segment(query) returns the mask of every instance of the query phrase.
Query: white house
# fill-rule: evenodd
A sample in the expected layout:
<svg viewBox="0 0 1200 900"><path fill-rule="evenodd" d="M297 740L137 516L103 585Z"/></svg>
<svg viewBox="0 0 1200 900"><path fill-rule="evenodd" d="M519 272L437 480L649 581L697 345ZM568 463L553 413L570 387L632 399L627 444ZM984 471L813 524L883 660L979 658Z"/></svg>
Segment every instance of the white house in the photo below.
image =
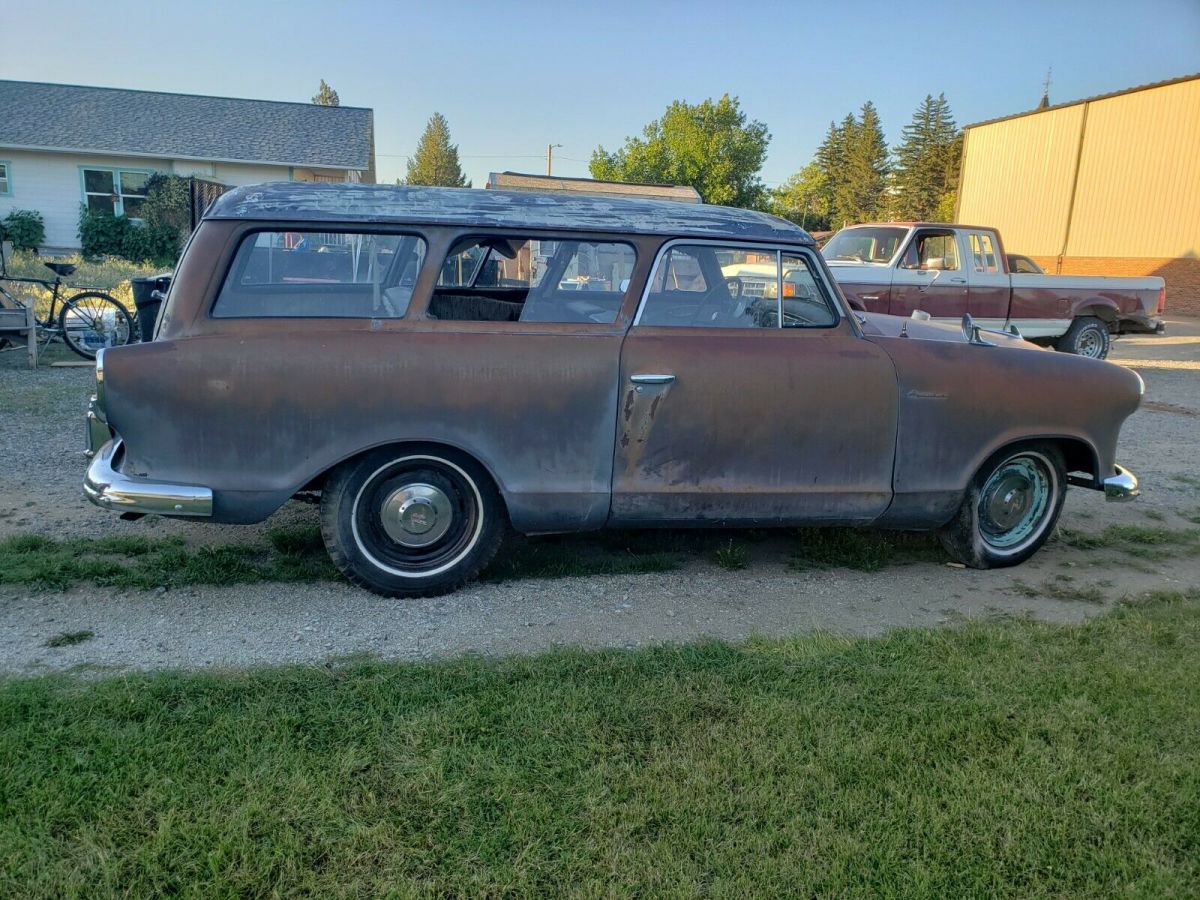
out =
<svg viewBox="0 0 1200 900"><path fill-rule="evenodd" d="M79 248L78 224L81 205L137 219L147 180L154 173L196 175L232 186L269 181L374 182L373 113L372 109L0 80L0 219L16 208L40 211L46 224L46 247L57 249Z"/></svg>

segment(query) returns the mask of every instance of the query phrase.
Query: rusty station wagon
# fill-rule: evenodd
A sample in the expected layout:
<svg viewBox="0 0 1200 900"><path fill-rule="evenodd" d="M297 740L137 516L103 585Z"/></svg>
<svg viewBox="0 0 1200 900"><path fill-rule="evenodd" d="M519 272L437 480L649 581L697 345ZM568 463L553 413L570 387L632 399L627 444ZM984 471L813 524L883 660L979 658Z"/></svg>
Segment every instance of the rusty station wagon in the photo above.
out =
<svg viewBox="0 0 1200 900"><path fill-rule="evenodd" d="M627 526L839 524L938 531L950 554L973 567L1009 566L1030 556L1051 534L1070 483L1123 499L1137 494L1137 480L1114 462L1119 428L1138 405L1144 387L1136 374L1108 363L1041 350L1016 335L851 310L808 234L784 220L745 210L647 200L359 185L273 184L236 188L219 199L196 230L181 261L152 342L103 351L97 362L97 394L89 412L88 498L112 511L245 523L263 520L300 491L320 491L322 533L333 560L351 581L388 596L423 596L452 590L476 575L495 555L508 528L531 535Z"/></svg>

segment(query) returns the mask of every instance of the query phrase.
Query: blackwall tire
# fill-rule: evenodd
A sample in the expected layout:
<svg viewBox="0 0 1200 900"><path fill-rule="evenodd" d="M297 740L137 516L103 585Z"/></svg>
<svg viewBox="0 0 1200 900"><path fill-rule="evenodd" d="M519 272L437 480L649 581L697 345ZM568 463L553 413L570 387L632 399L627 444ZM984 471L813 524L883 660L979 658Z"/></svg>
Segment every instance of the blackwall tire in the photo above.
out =
<svg viewBox="0 0 1200 900"><path fill-rule="evenodd" d="M1107 324L1097 317L1086 316L1075 319L1069 329L1055 344L1057 350L1091 358L1103 359L1107 357L1111 344L1111 337Z"/></svg>
<svg viewBox="0 0 1200 900"><path fill-rule="evenodd" d="M429 597L451 592L478 576L495 556L508 527L505 505L487 472L468 456L446 448L414 445L379 449L349 461L332 472L323 488L320 512L322 536L331 560L350 582L389 597Z"/></svg>
<svg viewBox="0 0 1200 900"><path fill-rule="evenodd" d="M1002 451L988 460L973 479L954 518L937 532L942 545L953 558L968 566L981 569L998 568L1020 564L1033 555L1053 533L1064 504L1067 484L1062 454L1053 444L1032 444Z"/></svg>

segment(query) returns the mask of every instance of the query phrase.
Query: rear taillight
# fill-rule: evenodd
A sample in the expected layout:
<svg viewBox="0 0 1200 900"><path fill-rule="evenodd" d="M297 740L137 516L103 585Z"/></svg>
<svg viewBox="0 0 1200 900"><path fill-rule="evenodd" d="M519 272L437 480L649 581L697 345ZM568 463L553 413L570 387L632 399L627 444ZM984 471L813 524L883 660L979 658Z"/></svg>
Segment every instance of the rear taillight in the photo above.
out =
<svg viewBox="0 0 1200 900"><path fill-rule="evenodd" d="M1164 313L1166 304L1166 294L1165 285L1158 291L1158 299L1157 303L1156 314L1160 315Z"/></svg>

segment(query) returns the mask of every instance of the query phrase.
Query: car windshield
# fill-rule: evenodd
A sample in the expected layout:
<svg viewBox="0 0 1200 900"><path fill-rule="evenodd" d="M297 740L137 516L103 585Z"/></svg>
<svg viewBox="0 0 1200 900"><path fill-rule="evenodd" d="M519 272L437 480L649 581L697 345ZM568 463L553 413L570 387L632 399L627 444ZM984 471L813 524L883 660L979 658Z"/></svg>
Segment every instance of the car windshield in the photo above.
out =
<svg viewBox="0 0 1200 900"><path fill-rule="evenodd" d="M829 241L821 251L828 261L845 261L876 264L886 264L894 255L907 230L901 227L861 227L842 230Z"/></svg>

